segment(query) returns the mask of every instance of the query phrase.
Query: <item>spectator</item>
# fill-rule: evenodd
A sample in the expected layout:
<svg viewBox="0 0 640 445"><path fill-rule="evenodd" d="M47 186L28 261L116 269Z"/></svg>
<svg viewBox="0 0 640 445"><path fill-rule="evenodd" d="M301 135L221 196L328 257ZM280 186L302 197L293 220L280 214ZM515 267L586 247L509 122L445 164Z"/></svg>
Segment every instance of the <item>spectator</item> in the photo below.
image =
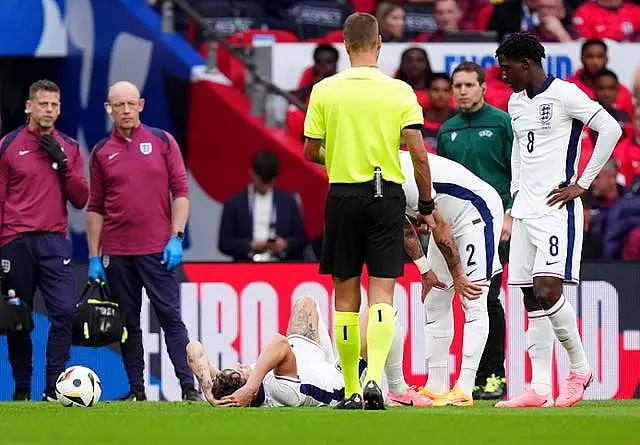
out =
<svg viewBox="0 0 640 445"><path fill-rule="evenodd" d="M377 6L375 15L378 21L383 42L406 42L405 33L405 10L401 5L389 2L382 2Z"/></svg>
<svg viewBox="0 0 640 445"><path fill-rule="evenodd" d="M476 18L478 13L481 9L486 7L490 5L489 0L459 0L455 3L457 3L461 11L461 15L460 28L467 30L479 30L476 25Z"/></svg>
<svg viewBox="0 0 640 445"><path fill-rule="evenodd" d="M614 259L621 258L625 241L634 242L635 248L630 247L625 249L625 255L630 256L637 252L637 230L640 226L640 178L636 178L632 184L628 193L618 200L609 213L607 228L604 237L604 254L607 259Z"/></svg>
<svg viewBox="0 0 640 445"><path fill-rule="evenodd" d="M593 90L595 74L605 69L608 63L607 46L605 42L599 39L592 39L584 42L581 49L581 61L584 67L579 69L571 76L566 80L574 83L592 99L595 99L595 94ZM633 115L633 103L630 91L624 85L620 84L614 105L616 109L626 111L629 115Z"/></svg>
<svg viewBox="0 0 640 445"><path fill-rule="evenodd" d="M334 75L337 71L337 66L339 59L339 53L333 45L327 44L320 44L314 49L313 56L314 64L303 71L298 85L298 89L294 93L302 101L307 102L312 89L315 84L325 78Z"/></svg>
<svg viewBox="0 0 640 445"><path fill-rule="evenodd" d="M457 111L450 106L453 95L452 84L450 77L445 73L434 73L429 82L427 92L429 100L429 107L423 110L424 120L424 125L422 132L427 150L435 153L437 145L437 135L440 128L445 121L456 114ZM453 0L444 0L448 2Z"/></svg>
<svg viewBox="0 0 640 445"><path fill-rule="evenodd" d="M592 209L589 200L582 194L581 199L583 206L583 214L584 218L583 233L582 261L598 260L603 258L603 236L600 232L591 230Z"/></svg>
<svg viewBox="0 0 640 445"><path fill-rule="evenodd" d="M636 103L640 103L640 66L639 66L634 78L632 87L633 89L633 93L636 100Z"/></svg>
<svg viewBox="0 0 640 445"><path fill-rule="evenodd" d="M446 40L446 34L452 32L456 32L460 30L460 23L462 16L461 10L456 0L436 0L434 4L434 16L438 30L432 33L424 33L417 37L415 41L428 42L442 42Z"/></svg>
<svg viewBox="0 0 640 445"><path fill-rule="evenodd" d="M625 239L623 248L621 256L623 260L628 261L636 261L640 260L640 226L637 226L629 232Z"/></svg>
<svg viewBox="0 0 640 445"><path fill-rule="evenodd" d="M624 0L597 0L593 2L586 2L576 9L573 16L573 24L582 37L586 39L609 39L621 42L626 41L637 31L640 30L640 6Z"/></svg>
<svg viewBox="0 0 640 445"><path fill-rule="evenodd" d="M539 41L544 42L565 42L575 40L580 38L580 34L567 22L567 12L563 0L537 0L536 12L538 17L538 24L533 28Z"/></svg>
<svg viewBox="0 0 640 445"><path fill-rule="evenodd" d="M618 121L623 132L623 137L619 140L613 155L620 162L620 154L618 148L625 142L626 138L633 136L634 132L633 126L631 121L631 117L626 111L615 109L615 101L619 93L619 84L617 75L606 68L595 74L593 78L595 99L599 102L608 113Z"/></svg>
<svg viewBox="0 0 640 445"><path fill-rule="evenodd" d="M611 158L597 175L587 193L587 198L592 209L592 218L590 224L591 230L602 234L606 234L607 225L610 211L619 198L626 193L626 188L617 183L618 165L617 161Z"/></svg>
<svg viewBox="0 0 640 445"><path fill-rule="evenodd" d="M410 85L414 90L420 104L423 109L428 108L428 98L426 91L432 72L428 56L425 50L420 47L411 47L402 52L400 66L396 74L396 78L402 80Z"/></svg>
<svg viewBox="0 0 640 445"><path fill-rule="evenodd" d="M221 252L230 256L236 261L264 261L301 260L307 240L299 206L295 196L274 186L279 172L279 163L275 153L262 151L254 155L251 172L252 183L244 190L225 201L219 233L219 248Z"/></svg>
<svg viewBox="0 0 640 445"><path fill-rule="evenodd" d="M485 69L486 82L487 90L485 94L485 101L491 105L504 111L508 111L508 102L513 91L510 86L506 83L502 74L502 70L499 65L494 65Z"/></svg>
<svg viewBox="0 0 640 445"><path fill-rule="evenodd" d="M625 184L630 185L634 179L640 175L640 104L635 109L633 122L635 133L633 137L628 138L620 148L621 155L620 164L620 171L625 178Z"/></svg>

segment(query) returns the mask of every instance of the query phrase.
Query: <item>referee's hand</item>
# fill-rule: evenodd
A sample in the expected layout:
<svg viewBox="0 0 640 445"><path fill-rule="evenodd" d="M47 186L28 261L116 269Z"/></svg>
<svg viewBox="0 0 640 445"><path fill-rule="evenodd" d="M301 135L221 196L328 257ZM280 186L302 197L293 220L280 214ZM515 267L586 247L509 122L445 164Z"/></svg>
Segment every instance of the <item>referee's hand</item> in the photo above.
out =
<svg viewBox="0 0 640 445"><path fill-rule="evenodd" d="M416 217L419 228L421 232L426 233L431 231L436 228L436 224L434 219L433 214L427 215L423 215L417 211Z"/></svg>

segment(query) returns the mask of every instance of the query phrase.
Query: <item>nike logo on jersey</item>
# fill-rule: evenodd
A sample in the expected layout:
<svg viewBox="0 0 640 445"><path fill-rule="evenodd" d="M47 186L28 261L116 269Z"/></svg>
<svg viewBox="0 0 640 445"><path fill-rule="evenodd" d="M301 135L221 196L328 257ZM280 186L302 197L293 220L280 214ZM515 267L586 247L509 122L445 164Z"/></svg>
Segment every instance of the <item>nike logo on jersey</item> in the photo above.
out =
<svg viewBox="0 0 640 445"><path fill-rule="evenodd" d="M469 277L470 276L478 270L476 269L475 269L471 271L466 273L466 275Z"/></svg>
<svg viewBox="0 0 640 445"><path fill-rule="evenodd" d="M23 156L31 152L31 150L22 150L17 153L21 156Z"/></svg>
<svg viewBox="0 0 640 445"><path fill-rule="evenodd" d="M110 155L109 154L108 160L112 160L113 159L119 155L119 153L114 153Z"/></svg>
<svg viewBox="0 0 640 445"><path fill-rule="evenodd" d="M68 265L71 261L70 257L69 259L63 259L63 265Z"/></svg>
<svg viewBox="0 0 640 445"><path fill-rule="evenodd" d="M548 266L556 264L560 262L561 261L556 261L552 262L546 261L546 265Z"/></svg>
<svg viewBox="0 0 640 445"><path fill-rule="evenodd" d="M413 401L408 402L404 402L396 399L391 399L392 401L401 405L406 406L412 407L413 405Z"/></svg>

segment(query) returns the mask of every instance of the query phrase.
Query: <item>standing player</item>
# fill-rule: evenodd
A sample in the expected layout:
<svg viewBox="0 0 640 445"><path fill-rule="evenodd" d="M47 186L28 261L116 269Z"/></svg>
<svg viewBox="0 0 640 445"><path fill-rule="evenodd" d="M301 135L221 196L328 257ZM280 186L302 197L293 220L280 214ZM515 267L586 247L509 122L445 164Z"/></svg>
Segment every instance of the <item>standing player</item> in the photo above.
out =
<svg viewBox="0 0 640 445"><path fill-rule="evenodd" d="M582 203L578 197L584 193L610 156L621 133L620 126L598 103L593 101L575 85L545 74L541 62L545 55L544 47L531 35L513 34L500 45L495 53L506 79L514 91L508 105L514 132L511 193L515 196L512 211L514 219L510 257L509 285L522 287L529 323L527 340L532 369L531 389L508 401L498 402L497 407L544 407L553 405L551 381L553 333L567 351L571 367L570 374L555 403L558 407L569 407L581 400L593 377L579 334L574 310L562 295L563 283L578 284L583 232ZM585 124L599 134L593 154L580 178L576 179L576 171L579 154L580 135Z"/></svg>
<svg viewBox="0 0 640 445"><path fill-rule="evenodd" d="M88 186L84 175L82 151L76 141L56 130L54 126L60 114L60 90L56 84L48 80L39 80L30 86L26 109L29 118L28 124L6 135L0 142L0 254L5 290L13 289L18 297L32 308L36 286L41 291L51 324L46 351L46 384L44 400L56 400L55 383L58 376L64 369L68 360L72 337L72 318L76 301L72 259L72 245L66 234L68 223L67 202L80 209L85 206L88 196ZM30 333L8 334L8 352L15 383L14 400L31 400L32 344Z"/></svg>
<svg viewBox="0 0 640 445"><path fill-rule="evenodd" d="M124 400L138 401L146 400L143 377L144 363L142 335L140 319L142 291L144 286L164 332L168 352L181 386L183 400L200 400L186 361L187 330L181 318L179 288L174 268L182 261L182 243L189 210L188 188L185 168L179 146L168 132L140 124L140 113L145 105L137 88L129 82L118 82L110 88L105 108L114 123L113 133L94 146L90 159L91 191L88 214L89 281L104 280L105 274L120 302L128 331L128 338L122 345L122 354L130 385L130 392Z"/></svg>
<svg viewBox="0 0 640 445"><path fill-rule="evenodd" d="M402 137L410 151L415 167L415 180L419 190L419 223L433 227L430 175L427 157L420 129L423 125L422 110L410 86L381 72L376 66L381 44L377 20L371 14L355 13L346 18L343 34L351 67L316 84L313 88L305 121L305 159L326 166L331 186L326 201L324 243L320 267L320 273L332 275L335 287L335 339L345 379L346 399L336 408L345 409L362 409L362 398L366 409L384 409L384 399L380 387L382 373L392 341L394 328L393 296L396 278L403 274L403 225L405 201L402 185L405 180L400 167L398 151ZM358 361L360 353L359 317L361 276L364 262L368 266L369 282L368 290L369 320L367 329L368 369L363 392L358 377Z"/></svg>
<svg viewBox="0 0 640 445"><path fill-rule="evenodd" d="M405 226L405 249L423 275L423 301L425 305L425 343L428 379L420 393L434 400L434 406L473 406L472 390L489 331L487 300L492 278L503 271L497 251L502 231L503 211L501 198L493 187L476 176L460 164L436 155L430 155L430 163L433 169L433 187L436 193L436 210L434 214L437 226L430 239L426 259L411 225L407 222ZM458 292L464 309L466 322L464 327L461 370L454 388L449 392L449 374L448 370L449 352L454 333L454 319L452 305L454 290ZM403 185L407 199L407 215L414 215L417 204L417 189L414 181L408 181ZM451 250L442 244L443 233L450 232L457 248L455 257L450 254ZM409 178L412 173L412 163L404 151L401 158L403 173ZM470 296L461 285L468 280L478 286L478 295Z"/></svg>

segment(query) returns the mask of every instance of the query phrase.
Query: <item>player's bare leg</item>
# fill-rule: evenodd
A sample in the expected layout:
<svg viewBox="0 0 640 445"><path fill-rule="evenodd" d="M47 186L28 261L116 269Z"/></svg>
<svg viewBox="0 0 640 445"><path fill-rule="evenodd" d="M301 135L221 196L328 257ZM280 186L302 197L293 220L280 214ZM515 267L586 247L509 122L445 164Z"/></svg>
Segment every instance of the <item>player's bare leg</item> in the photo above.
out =
<svg viewBox="0 0 640 445"><path fill-rule="evenodd" d="M203 394L206 400L213 406L215 406L213 402L212 387L212 379L219 371L208 359L206 352L202 344L197 341L193 341L188 343L186 348L187 360L189 366L198 380Z"/></svg>
<svg viewBox="0 0 640 445"><path fill-rule="evenodd" d="M577 325L576 313L571 304L566 301L562 293L563 287L563 279L552 277L543 276L534 278L534 294L542 307L552 326L555 336L568 353L571 368L570 373L558 396L556 403L556 407L569 407L582 400L586 389L591 383L593 379L593 373L587 359Z"/></svg>
<svg viewBox="0 0 640 445"><path fill-rule="evenodd" d="M333 365L335 362L335 355L332 342L325 324L321 318L319 312L318 302L311 296L302 296L296 301L291 314L287 331L287 336L292 335L300 335L305 337L318 344L323 349L325 361Z"/></svg>

